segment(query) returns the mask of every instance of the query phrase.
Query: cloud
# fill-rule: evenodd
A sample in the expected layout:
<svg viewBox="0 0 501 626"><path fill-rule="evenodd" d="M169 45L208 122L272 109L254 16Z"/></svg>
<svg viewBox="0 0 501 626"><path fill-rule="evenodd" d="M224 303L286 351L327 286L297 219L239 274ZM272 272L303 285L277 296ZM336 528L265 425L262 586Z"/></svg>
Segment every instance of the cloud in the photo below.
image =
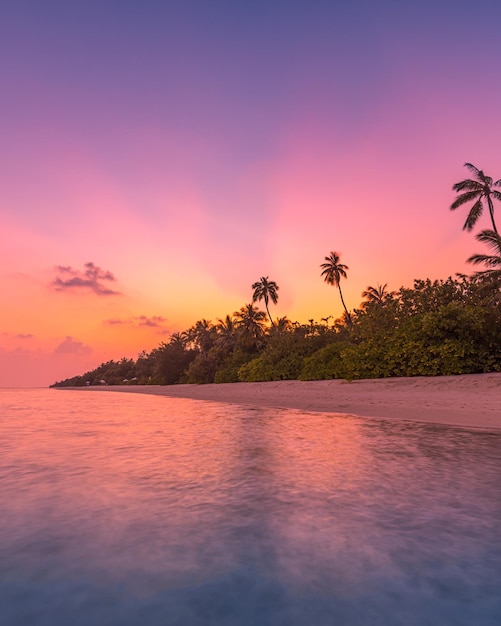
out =
<svg viewBox="0 0 501 626"><path fill-rule="evenodd" d="M103 323L110 326L117 326L122 325L137 328L151 328L158 329L159 334L165 334L170 332L166 326L167 318L159 315L148 316L144 315L140 315L124 319L114 318L107 319Z"/></svg>
<svg viewBox="0 0 501 626"><path fill-rule="evenodd" d="M25 340L26 339L30 339L34 338L34 335L30 333L14 333L3 331L1 334L1 336L12 338L21 339Z"/></svg>
<svg viewBox="0 0 501 626"><path fill-rule="evenodd" d="M88 354L93 351L89 346L85 346L82 342L74 340L71 336L66 336L64 340L54 349L54 355L71 354L76 354L81 355Z"/></svg>
<svg viewBox="0 0 501 626"><path fill-rule="evenodd" d="M65 346L59 350L41 348L27 349L23 348L7 349L0 347L0 383L2 387L45 387L58 380L62 380L82 373L96 367L98 363L104 362L114 356L108 353L98 353L76 341L72 344L67 338L61 343ZM70 352L73 346L74 351Z"/></svg>
<svg viewBox="0 0 501 626"><path fill-rule="evenodd" d="M164 323L168 320L162 316L155 316L149 317L142 315L134 319L138 321L138 326L145 326L155 328L163 327Z"/></svg>
<svg viewBox="0 0 501 626"><path fill-rule="evenodd" d="M51 285L56 291L79 290L89 290L100 296L119 295L120 292L113 290L103 283L108 282L114 282L117 280L110 271L103 270L91 262L84 264L84 270L80 271L68 266L56 266L55 270L59 275L52 281Z"/></svg>

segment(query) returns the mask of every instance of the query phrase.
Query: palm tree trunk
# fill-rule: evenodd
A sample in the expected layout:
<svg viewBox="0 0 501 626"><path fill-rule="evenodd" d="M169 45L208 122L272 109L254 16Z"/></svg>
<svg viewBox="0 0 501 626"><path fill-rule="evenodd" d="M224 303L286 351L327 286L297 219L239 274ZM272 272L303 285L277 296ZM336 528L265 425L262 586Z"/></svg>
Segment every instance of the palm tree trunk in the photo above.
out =
<svg viewBox="0 0 501 626"><path fill-rule="evenodd" d="M488 196L488 205L491 219L493 227L493 230L499 235L498 231L497 230L494 218L494 208L493 203L490 196Z"/></svg>
<svg viewBox="0 0 501 626"><path fill-rule="evenodd" d="M269 303L265 302L266 309L272 326L274 326L274 323L271 316L269 311L268 304Z"/></svg>
<svg viewBox="0 0 501 626"><path fill-rule="evenodd" d="M345 304L341 289L340 285L338 283L338 288L340 295L341 300L347 316L348 321L351 325L352 320L350 315Z"/></svg>
<svg viewBox="0 0 501 626"><path fill-rule="evenodd" d="M274 326L274 323L271 317L269 310L268 304L269 300L268 297L266 297L264 298L265 302L265 307L267 311L268 315L269 318L272 326Z"/></svg>

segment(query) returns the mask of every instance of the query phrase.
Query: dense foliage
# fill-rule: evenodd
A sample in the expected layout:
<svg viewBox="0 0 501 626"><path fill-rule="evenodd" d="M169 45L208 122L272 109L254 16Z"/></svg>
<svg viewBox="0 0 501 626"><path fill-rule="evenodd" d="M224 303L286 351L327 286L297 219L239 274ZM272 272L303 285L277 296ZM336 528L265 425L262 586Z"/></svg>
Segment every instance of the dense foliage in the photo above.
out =
<svg viewBox="0 0 501 626"><path fill-rule="evenodd" d="M124 358L120 362L110 361L87 373L56 383L52 386L76 386L106 384L161 384L283 380L290 379L310 380L336 378L352 379L403 376L444 375L501 371L501 237L496 227L494 201L501 201L501 179L495 181L471 163L465 163L472 176L452 186L458 195L450 208L454 210L471 204L463 229L472 231L486 205L493 228L476 234L476 240L488 247L487 253L474 253L467 261L483 268L471 276L460 275L443 280L415 280L413 288L402 287L398 292L389 292L386 285L369 286L362 294L364 300L358 309L348 312L339 282L347 277L348 266L341 263L339 252L331 251L320 266L325 283L337 287L345 314L329 326L330 316L321 319L321 324L309 319L309 324L292 323L285 317L273 322L268 303L277 304L279 286L267 276L254 283L252 303L215 323L202 319L183 333L175 333L170 340L149 353L141 352L136 361ZM267 314L254 307L254 302L264 300Z"/></svg>
<svg viewBox="0 0 501 626"><path fill-rule="evenodd" d="M202 319L185 332L174 334L168 343L163 343L149 353L142 352L136 360L126 359L104 363L94 370L57 383L53 386L77 386L103 384L153 384L200 383L296 379L307 380L334 378L351 379L402 376L439 375L501 371L501 297L499 273L479 273L471 277L461 275L445 280L416 280L412 288L402 288L397 292L388 292L385 286L369 287L363 294L364 300L359 308L330 325L328 317L319 323L312 320L307 324L292 323L284 317L271 324L266 323L266 314L250 304L214 323Z"/></svg>

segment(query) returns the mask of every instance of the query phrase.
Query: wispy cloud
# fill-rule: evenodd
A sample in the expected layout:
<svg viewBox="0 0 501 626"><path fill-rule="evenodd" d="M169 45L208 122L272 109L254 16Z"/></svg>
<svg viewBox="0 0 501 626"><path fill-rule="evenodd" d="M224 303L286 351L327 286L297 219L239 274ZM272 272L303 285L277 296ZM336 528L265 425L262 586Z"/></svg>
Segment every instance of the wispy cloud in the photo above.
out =
<svg viewBox="0 0 501 626"><path fill-rule="evenodd" d="M5 332L5 331L1 333L2 336L7 337L13 337L13 338L25 340L34 338L34 335L30 333L15 333Z"/></svg>
<svg viewBox="0 0 501 626"><path fill-rule="evenodd" d="M120 292L112 289L105 283L116 282L116 278L110 271L104 270L97 266L91 262L84 264L84 271L77 270L69 266L56 266L55 270L58 274L51 284L51 287L58 291L62 291L89 290L100 296L120 295Z"/></svg>
<svg viewBox="0 0 501 626"><path fill-rule="evenodd" d="M153 328L158 330L159 334L166 334L171 331L166 326L167 318L159 315L148 316L144 315L138 315L140 316L135 316L124 319L116 318L111 318L104 321L104 324L110 326L117 326L121 325L136 328Z"/></svg>
<svg viewBox="0 0 501 626"><path fill-rule="evenodd" d="M46 387L57 380L61 380L88 371L99 363L107 360L112 355L104 354L97 354L89 347L67 336L56 348L39 346L29 348L24 346L10 349L0 346L0 382L3 387L16 387L39 386Z"/></svg>
<svg viewBox="0 0 501 626"><path fill-rule="evenodd" d="M144 316L146 315L142 315L135 318L139 326L145 326L155 328L163 327L163 326L167 319L162 316L158 316L158 315L150 317Z"/></svg>
<svg viewBox="0 0 501 626"><path fill-rule="evenodd" d="M64 340L54 349L54 354L58 355L63 354L76 354L80 355L89 354L93 350L88 346L86 346L81 342L74 339L70 336L66 336Z"/></svg>
<svg viewBox="0 0 501 626"><path fill-rule="evenodd" d="M124 320L113 318L111 319L105 320L103 323L106 325L111 325L109 326L118 325L124 325L128 323Z"/></svg>

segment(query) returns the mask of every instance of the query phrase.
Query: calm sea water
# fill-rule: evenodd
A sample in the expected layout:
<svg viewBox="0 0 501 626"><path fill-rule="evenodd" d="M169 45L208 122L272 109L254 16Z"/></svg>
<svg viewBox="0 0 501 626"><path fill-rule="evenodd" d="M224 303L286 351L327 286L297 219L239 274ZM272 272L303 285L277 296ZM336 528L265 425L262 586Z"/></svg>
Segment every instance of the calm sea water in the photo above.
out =
<svg viewBox="0 0 501 626"><path fill-rule="evenodd" d="M1 390L0 395L0 621L3 626L132 626L169 625L266 626L382 625L498 626L501 622L501 435L421 424L403 423L285 410L258 409L134 394L45 390Z"/></svg>

